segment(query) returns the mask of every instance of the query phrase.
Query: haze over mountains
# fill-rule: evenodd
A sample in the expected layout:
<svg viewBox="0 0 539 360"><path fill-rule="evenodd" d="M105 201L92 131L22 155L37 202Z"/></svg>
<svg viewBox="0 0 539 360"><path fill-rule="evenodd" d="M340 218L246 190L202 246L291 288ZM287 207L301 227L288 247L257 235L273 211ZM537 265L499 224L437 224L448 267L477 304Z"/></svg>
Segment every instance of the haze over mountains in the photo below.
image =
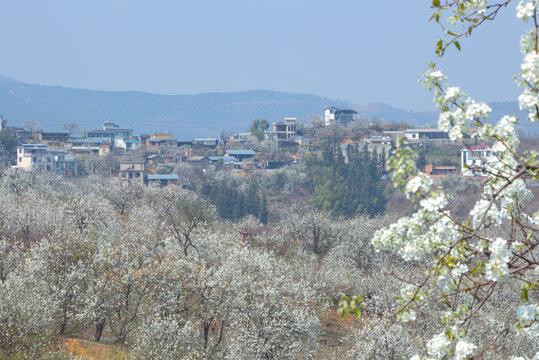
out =
<svg viewBox="0 0 539 360"><path fill-rule="evenodd" d="M437 120L437 112L416 112L399 109L383 103L372 103L364 106L308 94L295 94L264 90L221 93L209 93L193 95L162 95L133 91L101 91L69 88L58 86L47 86L23 83L8 77L0 76L0 114L9 120L9 125L16 126L28 121L37 121L48 131L60 130L62 124L68 122L78 123L81 129L91 130L101 128L104 121L111 120L123 127L132 126L136 133L155 131L170 131L179 139L189 139L194 137L215 136L222 130L241 132L247 131L253 119L264 118L270 121L277 121L285 117L295 117L299 118L322 114L323 109L329 106L350 107L372 118L382 118L388 121L404 121L416 126L425 126ZM493 109L492 118L496 119L507 113L522 116L516 102L490 103ZM538 132L537 126L526 126L527 132L533 134Z"/></svg>

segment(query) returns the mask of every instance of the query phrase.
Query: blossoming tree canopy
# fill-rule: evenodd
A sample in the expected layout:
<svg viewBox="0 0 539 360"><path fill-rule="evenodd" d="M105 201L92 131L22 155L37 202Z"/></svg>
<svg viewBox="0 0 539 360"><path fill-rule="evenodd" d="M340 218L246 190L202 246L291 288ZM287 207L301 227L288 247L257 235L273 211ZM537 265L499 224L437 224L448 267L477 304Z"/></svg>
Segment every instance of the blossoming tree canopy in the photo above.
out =
<svg viewBox="0 0 539 360"><path fill-rule="evenodd" d="M377 232L371 242L377 250L390 250L408 261L416 261L427 267L424 278L415 281L400 279L406 283L397 300L400 305L393 318L405 321L420 320L418 314L429 302L442 301L446 306L440 321L439 332L426 341L424 353L416 355L412 359L465 359L473 356L490 358L502 340L508 336L528 336L533 343L539 335L539 307L534 293L539 285L538 250L539 212L526 206L534 196L526 185L536 181L539 174L539 160L537 152L521 152L515 128L520 121L539 122L539 54L537 0L506 1L468 0L444 1L434 0L431 5L434 10L432 19L440 24L445 37L436 41L435 53L442 57L451 44L461 51L460 39L472 35L473 30L486 21L495 19L499 12L515 3L518 18L531 26L523 35L520 42L523 59L520 71L514 79L523 90L518 99L520 108L528 113L525 120L508 115L504 116L493 125L486 121L492 109L485 103L475 101L458 87L448 85L446 76L432 63L420 81L434 94L434 101L440 113L438 121L439 128L448 132L451 140L461 142L470 150L468 142L474 141L491 144L494 161L482 161L481 168L489 177L484 183L481 196L466 218L457 218L446 208L450 197L440 188L434 186L432 179L416 169L413 151L402 141L387 166L392 173L395 186L401 189L407 197L418 204L416 212ZM505 284L518 293L520 303L511 309L497 309L512 314L507 322L499 324L497 333L484 343L474 342L473 321L483 312L492 311L490 301ZM361 304L357 301L344 301L343 311L356 310ZM539 358L539 352L518 358Z"/></svg>

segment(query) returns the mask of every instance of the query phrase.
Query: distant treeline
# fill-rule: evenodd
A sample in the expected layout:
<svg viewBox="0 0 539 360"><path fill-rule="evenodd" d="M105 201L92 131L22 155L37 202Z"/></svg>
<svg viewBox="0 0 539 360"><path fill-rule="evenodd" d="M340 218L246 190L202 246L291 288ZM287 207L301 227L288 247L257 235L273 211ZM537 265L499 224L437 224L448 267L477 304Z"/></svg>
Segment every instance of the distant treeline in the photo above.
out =
<svg viewBox="0 0 539 360"><path fill-rule="evenodd" d="M305 161L308 173L312 180L314 192L312 202L320 209L331 211L336 216L352 217L361 214L375 216L384 212L387 201L384 191L387 183L385 167L386 157L384 152L379 154L375 150L371 152L366 147L361 148L356 144L348 145L343 151L340 145L328 140L323 146L321 158L313 154L307 156Z"/></svg>
<svg viewBox="0 0 539 360"><path fill-rule="evenodd" d="M235 221L239 220L248 215L251 215L259 219L262 223L266 224L268 220L268 212L266 196L259 194L259 190L257 185L253 183L249 185L246 191L241 191L238 183L232 180L224 181L205 181L202 185L201 193L205 197L216 207L217 211L221 217L226 220Z"/></svg>

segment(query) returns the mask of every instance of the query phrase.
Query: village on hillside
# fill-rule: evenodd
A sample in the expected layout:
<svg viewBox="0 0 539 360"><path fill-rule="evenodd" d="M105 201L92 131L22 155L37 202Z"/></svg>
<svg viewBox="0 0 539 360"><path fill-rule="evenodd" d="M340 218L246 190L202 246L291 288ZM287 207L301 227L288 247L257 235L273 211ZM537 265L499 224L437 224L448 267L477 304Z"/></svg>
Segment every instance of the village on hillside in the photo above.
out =
<svg viewBox="0 0 539 360"><path fill-rule="evenodd" d="M120 179L128 184L134 182L148 184L155 183L160 185L175 184L186 188L190 188L190 179L182 175L182 167L202 171L209 168L242 172L274 170L284 168L302 169L302 158L309 154L321 155L321 143L330 139L340 147L346 163L347 159L347 147L352 146L387 156L401 137L419 149L418 167L428 175L434 177L458 176L467 177L483 177L482 164L493 160L494 154L488 144L477 144L472 142L466 147L450 140L447 132L431 128L413 128L405 123L385 123L363 118L354 110L329 107L323 110L323 115L304 119L289 117L270 125L266 120L255 120L250 132L228 135L224 130L221 137L206 137L176 140L171 132L153 132L149 126L146 133L135 134L132 128L124 127L111 121L105 121L102 128L85 131L79 130L77 124L67 124L64 131L45 131L34 123L24 127L9 126L8 120L2 118L0 132L0 172L10 168L28 170L34 168L69 179L99 174Z"/></svg>

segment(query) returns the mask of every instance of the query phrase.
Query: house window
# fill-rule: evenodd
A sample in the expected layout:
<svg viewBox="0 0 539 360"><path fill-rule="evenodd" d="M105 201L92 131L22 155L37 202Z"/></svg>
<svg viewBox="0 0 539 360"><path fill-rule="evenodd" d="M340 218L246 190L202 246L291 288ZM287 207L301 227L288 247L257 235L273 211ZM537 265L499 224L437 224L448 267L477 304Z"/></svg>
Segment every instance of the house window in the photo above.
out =
<svg viewBox="0 0 539 360"><path fill-rule="evenodd" d="M22 158L20 156L19 158L19 162L22 162Z"/></svg>

